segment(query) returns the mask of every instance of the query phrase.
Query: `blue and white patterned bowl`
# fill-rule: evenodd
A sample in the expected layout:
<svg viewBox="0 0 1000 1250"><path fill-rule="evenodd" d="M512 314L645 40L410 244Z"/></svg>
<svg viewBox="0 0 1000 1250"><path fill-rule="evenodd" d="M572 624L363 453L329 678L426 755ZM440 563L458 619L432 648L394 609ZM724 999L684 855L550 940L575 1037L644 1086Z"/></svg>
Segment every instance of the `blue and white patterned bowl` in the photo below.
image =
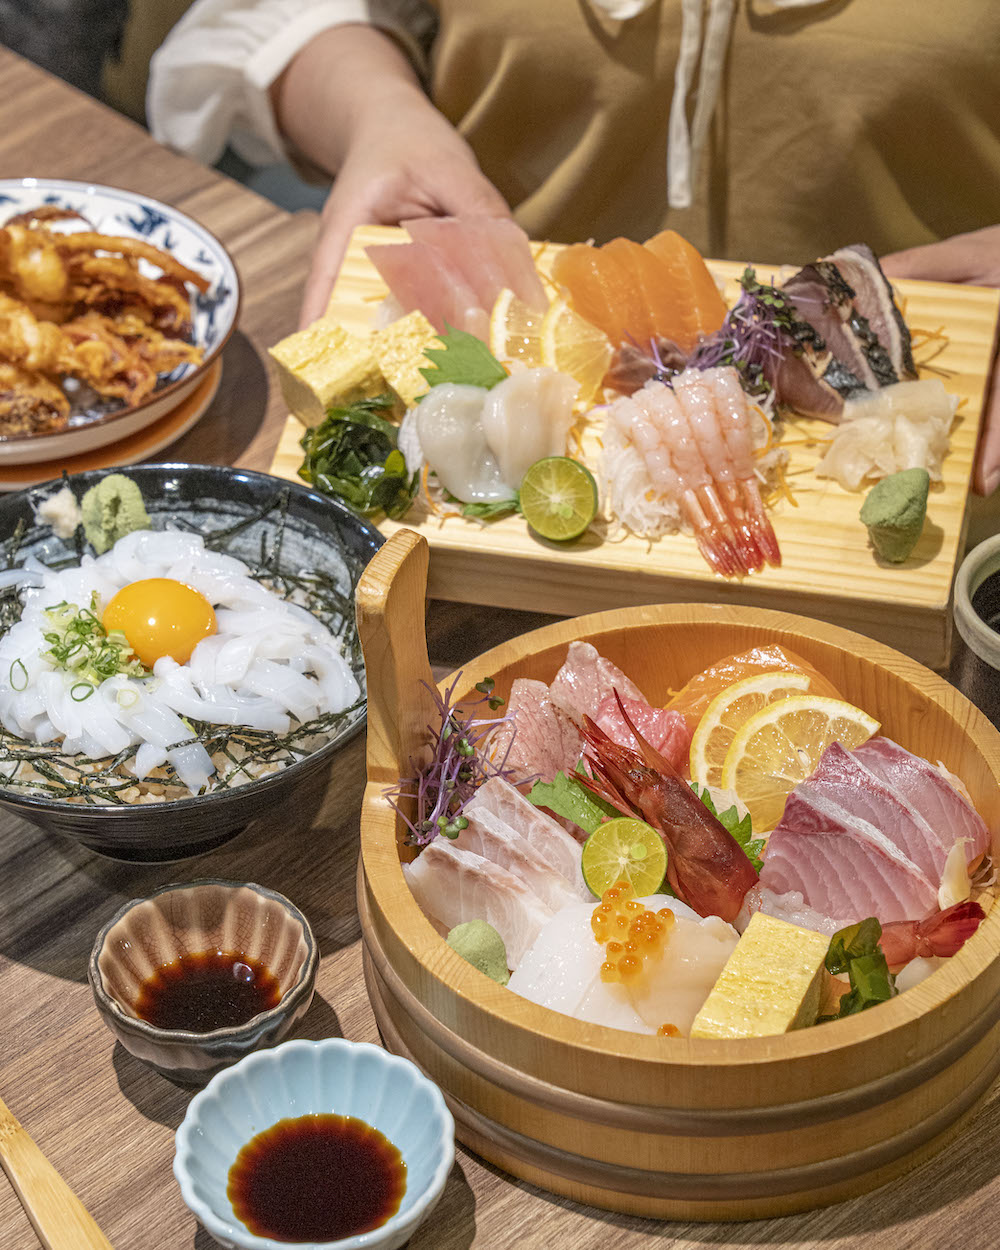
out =
<svg viewBox="0 0 1000 1250"><path fill-rule="evenodd" d="M228 1172L242 1146L283 1118L329 1113L359 1117L387 1137L400 1151L407 1170L406 1189L398 1212L378 1229L330 1242L297 1244L304 1250L395 1250L406 1242L438 1202L454 1160L454 1122L441 1093L412 1063L372 1045L335 1038L316 1042L297 1040L252 1054L214 1077L192 1100L177 1132L173 1169L186 1204L218 1243L232 1250L283 1250L289 1243L253 1235L237 1217L227 1196Z"/></svg>
<svg viewBox="0 0 1000 1250"><path fill-rule="evenodd" d="M156 389L144 401L127 408L114 399L75 404L66 428L45 434L0 437L0 466L55 460L95 449L129 436L168 413L199 384L222 351L237 322L241 296L239 278L232 259L221 242L204 227L172 206L133 192L83 182L25 177L18 179L0 179L0 224L17 214L49 204L75 211L87 220L68 219L57 224L60 231L93 229L103 234L138 238L172 254L184 265L206 276L210 285L206 294L191 290L193 341L204 350L201 364L182 364L159 378Z"/></svg>

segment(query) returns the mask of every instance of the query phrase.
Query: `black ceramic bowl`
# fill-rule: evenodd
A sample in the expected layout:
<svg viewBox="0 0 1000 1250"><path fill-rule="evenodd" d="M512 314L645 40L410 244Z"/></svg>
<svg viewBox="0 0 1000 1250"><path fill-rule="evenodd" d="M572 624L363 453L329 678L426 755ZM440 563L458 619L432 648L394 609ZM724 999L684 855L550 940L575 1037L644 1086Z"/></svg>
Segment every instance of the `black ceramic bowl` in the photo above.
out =
<svg viewBox="0 0 1000 1250"><path fill-rule="evenodd" d="M342 504L306 488L262 473L216 466L155 463L121 470L140 487L154 529L165 528L170 521L195 527L204 535L248 523L227 541L226 551L251 563L260 560L262 549L280 540L278 569L289 574L314 569L334 578L344 598L346 626L354 640L353 596L358 577L383 540L381 534ZM16 788L0 786L0 805L47 830L71 837L99 854L130 861L174 861L208 851L265 817L306 779L328 768L333 754L364 727L366 711L364 702L343 720L335 736L311 754L277 772L246 785L166 802L137 805L95 806L27 794ZM20 526L25 527L14 563L31 553L46 564L75 553L83 531L66 541L35 519L35 507L59 485L52 483L0 498L0 538L9 557L11 538ZM65 480L78 499L107 472L103 470L71 475ZM365 679L360 649L355 640L346 652L363 691Z"/></svg>

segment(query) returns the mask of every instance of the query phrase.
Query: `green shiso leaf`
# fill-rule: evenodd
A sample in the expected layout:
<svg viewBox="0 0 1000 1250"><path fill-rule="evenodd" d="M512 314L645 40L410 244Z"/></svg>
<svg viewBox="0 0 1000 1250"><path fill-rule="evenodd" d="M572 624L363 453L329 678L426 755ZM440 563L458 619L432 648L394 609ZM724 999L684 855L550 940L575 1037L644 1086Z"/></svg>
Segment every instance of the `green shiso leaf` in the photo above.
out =
<svg viewBox="0 0 1000 1250"><path fill-rule="evenodd" d="M717 811L708 788L693 782L691 788L700 800L734 838L758 873L762 866L761 853L765 845L765 839L753 839L750 815L746 813L741 818L735 804L721 813Z"/></svg>
<svg viewBox="0 0 1000 1250"><path fill-rule="evenodd" d="M446 323L446 332L438 337L443 346L439 348L426 348L424 354L432 363L432 367L419 369L421 374L431 387L446 383L477 386L488 390L507 377L507 372L492 354L484 342L471 333L454 328Z"/></svg>

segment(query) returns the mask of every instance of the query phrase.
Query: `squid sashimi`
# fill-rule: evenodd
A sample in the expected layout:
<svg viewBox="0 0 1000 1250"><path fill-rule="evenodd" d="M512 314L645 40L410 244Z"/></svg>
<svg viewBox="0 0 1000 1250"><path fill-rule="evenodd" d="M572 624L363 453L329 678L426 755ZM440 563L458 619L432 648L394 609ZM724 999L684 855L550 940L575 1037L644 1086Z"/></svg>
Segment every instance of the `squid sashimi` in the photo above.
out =
<svg viewBox="0 0 1000 1250"><path fill-rule="evenodd" d="M439 837L425 847L414 863L403 865L403 873L422 910L445 930L474 919L483 919L497 930L504 942L511 967L517 965L544 925L554 913L521 878L477 854L462 850L447 838Z"/></svg>
<svg viewBox="0 0 1000 1250"><path fill-rule="evenodd" d="M591 923L595 902L562 909L547 922L512 973L508 988L522 997L582 1021L650 1035L656 1031L640 1017L622 984L602 982L600 973L606 952L594 939Z"/></svg>
<svg viewBox="0 0 1000 1250"><path fill-rule="evenodd" d="M554 912L590 896L581 880L581 889L574 889L569 880L553 868L534 843L485 807L471 808L468 804L462 812L469 824L457 836L454 843L458 848L475 853L517 876Z"/></svg>
<svg viewBox="0 0 1000 1250"><path fill-rule="evenodd" d="M561 825L537 807L509 782L501 777L492 777L481 786L464 808L464 813L471 818L484 810L491 812L508 826L519 831L551 868L568 882L582 900L592 897L583 880L579 844Z"/></svg>
<svg viewBox="0 0 1000 1250"><path fill-rule="evenodd" d="M421 243L373 245L365 249L366 254L405 313L420 310L438 331L444 333L447 324L485 339L488 335L488 314L456 265L436 251Z"/></svg>
<svg viewBox="0 0 1000 1250"><path fill-rule="evenodd" d="M734 928L714 915L704 919L678 899L657 895L627 902L633 916L660 926L660 932L633 975L621 975L605 940L598 940L600 913L608 909L607 901L598 906L582 905L562 910L545 926L511 977L509 988L532 1001L586 1021L648 1034L686 1035L739 938Z"/></svg>

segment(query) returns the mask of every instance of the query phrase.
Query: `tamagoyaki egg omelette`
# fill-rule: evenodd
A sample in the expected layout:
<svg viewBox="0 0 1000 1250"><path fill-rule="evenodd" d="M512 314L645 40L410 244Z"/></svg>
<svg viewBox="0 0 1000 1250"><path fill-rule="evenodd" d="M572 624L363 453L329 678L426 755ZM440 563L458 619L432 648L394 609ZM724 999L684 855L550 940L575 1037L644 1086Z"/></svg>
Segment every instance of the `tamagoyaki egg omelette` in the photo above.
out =
<svg viewBox="0 0 1000 1250"><path fill-rule="evenodd" d="M103 612L102 623L106 630L122 632L136 656L150 669L163 656L168 656L180 664L186 663L199 642L217 632L217 622L213 606L201 592L180 581L165 576L130 582L115 593Z"/></svg>

